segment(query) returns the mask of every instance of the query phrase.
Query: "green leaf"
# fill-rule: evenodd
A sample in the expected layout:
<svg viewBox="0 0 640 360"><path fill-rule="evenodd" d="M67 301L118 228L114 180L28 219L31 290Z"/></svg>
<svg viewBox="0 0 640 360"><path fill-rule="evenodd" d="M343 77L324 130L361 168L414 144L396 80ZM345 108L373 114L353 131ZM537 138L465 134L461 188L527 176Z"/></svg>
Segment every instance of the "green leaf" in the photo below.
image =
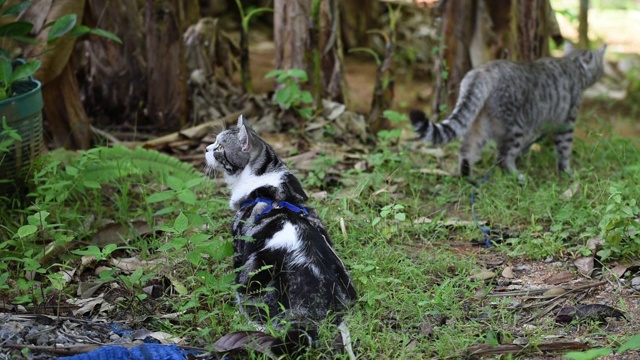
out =
<svg viewBox="0 0 640 360"><path fill-rule="evenodd" d="M16 21L0 26L0 37L7 37L24 36L30 33L33 28L33 24L26 22Z"/></svg>
<svg viewBox="0 0 640 360"><path fill-rule="evenodd" d="M175 193L171 191L162 191L164 192L159 192L152 194L147 198L147 202L149 203L153 203L165 201L171 199L175 196Z"/></svg>
<svg viewBox="0 0 640 360"><path fill-rule="evenodd" d="M13 71L12 64L8 61L1 61L0 64L0 81L2 81L4 87L6 88L11 82Z"/></svg>
<svg viewBox="0 0 640 360"><path fill-rule="evenodd" d="M34 60L26 63L22 65L15 69L12 78L12 82L14 82L25 79L31 76L40 68L41 64L40 60Z"/></svg>
<svg viewBox="0 0 640 360"><path fill-rule="evenodd" d="M202 183L205 179L205 177L197 177L186 182L185 185L186 188L191 188L196 186Z"/></svg>
<svg viewBox="0 0 640 360"><path fill-rule="evenodd" d="M172 189L178 191L183 189L184 187L184 181L176 177L172 176L168 176L166 180L166 184Z"/></svg>
<svg viewBox="0 0 640 360"><path fill-rule="evenodd" d="M599 349L592 349L587 351L581 352L572 352L565 354L565 358L576 360L591 360L596 359L600 357L608 355L612 353L612 349L608 348L601 348Z"/></svg>
<svg viewBox="0 0 640 360"><path fill-rule="evenodd" d="M630 350L633 350L640 349L640 334L638 334L628 339L625 343L621 345L617 352L620 353Z"/></svg>
<svg viewBox="0 0 640 360"><path fill-rule="evenodd" d="M291 77L298 79L302 82L304 82L308 81L308 77L306 71L305 71L301 69L290 69L288 72Z"/></svg>
<svg viewBox="0 0 640 360"><path fill-rule="evenodd" d="M401 221L405 221L406 219L406 214L404 213L396 213L394 217L396 220Z"/></svg>
<svg viewBox="0 0 640 360"><path fill-rule="evenodd" d="M38 229L37 226L33 225L25 225L23 226L22 226L18 229L17 234L20 238L23 238L30 235L35 233Z"/></svg>
<svg viewBox="0 0 640 360"><path fill-rule="evenodd" d="M101 189L101 186L98 182L90 180L85 180L83 183L83 184L86 188L95 189Z"/></svg>
<svg viewBox="0 0 640 360"><path fill-rule="evenodd" d="M6 89L0 88L0 100L3 100L7 99L7 95L5 90Z"/></svg>
<svg viewBox="0 0 640 360"><path fill-rule="evenodd" d="M188 220L186 216L181 212L176 219L174 223L174 228L177 233L183 233L188 227Z"/></svg>
<svg viewBox="0 0 640 360"><path fill-rule="evenodd" d="M302 91L300 95L301 95L300 100L303 103L308 103L306 104L313 103L313 98L310 92L308 91Z"/></svg>
<svg viewBox="0 0 640 360"><path fill-rule="evenodd" d="M58 19L53 23L52 27L49 31L47 41L49 43L53 42L73 29L77 21L77 14L67 14Z"/></svg>
<svg viewBox="0 0 640 360"><path fill-rule="evenodd" d="M26 9L31 5L31 1L24 1L9 7L9 8L3 11L1 16L3 17L8 16L17 15ZM4 4L6 0L4 0L0 2L0 6L1 8Z"/></svg>
<svg viewBox="0 0 640 360"><path fill-rule="evenodd" d="M72 29L71 36L75 38L80 37L89 33L90 33L92 29L90 27L83 25L77 25Z"/></svg>
<svg viewBox="0 0 640 360"><path fill-rule="evenodd" d="M267 73L264 78L266 79L271 78L278 76L283 73L283 70L277 69L278 70L273 70Z"/></svg>
<svg viewBox="0 0 640 360"><path fill-rule="evenodd" d="M186 189L178 193L177 198L181 201L185 203L190 205L194 205L196 203L197 199L197 198L194 192L188 189Z"/></svg>
<svg viewBox="0 0 640 360"><path fill-rule="evenodd" d="M123 43L121 39L116 35L108 31L100 29L92 29L91 31L90 29L90 34L107 38L120 44L122 44Z"/></svg>

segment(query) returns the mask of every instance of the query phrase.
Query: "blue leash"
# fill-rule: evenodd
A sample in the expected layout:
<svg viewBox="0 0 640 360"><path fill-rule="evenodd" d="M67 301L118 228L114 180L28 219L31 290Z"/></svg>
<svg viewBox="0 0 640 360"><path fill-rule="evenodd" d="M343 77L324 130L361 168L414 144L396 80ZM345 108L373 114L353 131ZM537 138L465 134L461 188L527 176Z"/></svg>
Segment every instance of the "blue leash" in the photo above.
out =
<svg viewBox="0 0 640 360"><path fill-rule="evenodd" d="M490 229L485 226L481 225L479 221L475 212L475 192L476 188L488 180L492 170L495 165L490 168L482 179L478 183L478 184L473 186L471 190L471 194L470 198L472 215L474 221L476 225L482 232L485 240L485 244L488 249L491 245L490 234Z"/></svg>
<svg viewBox="0 0 640 360"><path fill-rule="evenodd" d="M261 217L265 215L273 209L284 208L289 210L295 213L300 213L304 215L304 216L308 216L309 214L307 210L304 206L300 205L295 205L285 201L275 201L275 200L258 197L257 198L243 202L240 207L243 208L254 205L258 203L264 203L268 205L260 214L256 215L255 220L257 221Z"/></svg>

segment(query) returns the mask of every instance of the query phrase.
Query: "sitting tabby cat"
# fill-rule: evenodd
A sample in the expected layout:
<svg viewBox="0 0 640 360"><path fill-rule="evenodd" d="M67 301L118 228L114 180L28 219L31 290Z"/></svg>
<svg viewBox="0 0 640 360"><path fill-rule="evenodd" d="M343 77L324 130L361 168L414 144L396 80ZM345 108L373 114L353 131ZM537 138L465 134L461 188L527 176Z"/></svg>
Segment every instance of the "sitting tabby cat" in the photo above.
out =
<svg viewBox="0 0 640 360"><path fill-rule="evenodd" d="M462 176L469 176L473 165L480 157L482 148L489 139L496 140L498 148L498 163L507 170L517 173L516 159L535 139L546 133L553 133L559 170L569 172L574 126L583 91L600 79L603 73L603 59L606 46L594 51L581 51L566 43L564 56L560 58L543 58L531 63L520 63L504 60L491 61L472 70L465 75L460 86L460 93L455 107L449 118L439 123L431 123L422 111L415 110L410 112L410 118L415 130L423 140L436 144L448 143L459 136L463 136L460 152L460 171Z"/></svg>
<svg viewBox="0 0 640 360"><path fill-rule="evenodd" d="M347 270L333 249L329 236L316 212L304 205L308 198L299 181L269 145L258 136L241 115L235 128L223 131L217 135L215 143L207 147L205 156L208 165L215 170L223 172L224 178L231 190L230 207L236 212L232 228L235 249L234 268L239 271L235 282L240 285L237 291L239 306L249 319L262 327L269 319L293 325L285 338L294 340L291 346L295 347L296 338L306 343L316 338L318 323L332 313L337 315L355 302L357 295ZM280 344L282 352L290 352L286 344Z"/></svg>

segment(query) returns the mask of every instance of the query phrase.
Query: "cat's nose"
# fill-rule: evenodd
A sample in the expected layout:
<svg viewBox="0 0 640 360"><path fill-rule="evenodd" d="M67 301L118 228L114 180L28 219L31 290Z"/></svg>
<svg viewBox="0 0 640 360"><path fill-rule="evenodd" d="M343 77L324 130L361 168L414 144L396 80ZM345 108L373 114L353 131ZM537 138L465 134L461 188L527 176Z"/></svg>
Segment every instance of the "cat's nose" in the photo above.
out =
<svg viewBox="0 0 640 360"><path fill-rule="evenodd" d="M206 147L206 152L208 152L213 151L213 150L215 146L215 144L212 144Z"/></svg>

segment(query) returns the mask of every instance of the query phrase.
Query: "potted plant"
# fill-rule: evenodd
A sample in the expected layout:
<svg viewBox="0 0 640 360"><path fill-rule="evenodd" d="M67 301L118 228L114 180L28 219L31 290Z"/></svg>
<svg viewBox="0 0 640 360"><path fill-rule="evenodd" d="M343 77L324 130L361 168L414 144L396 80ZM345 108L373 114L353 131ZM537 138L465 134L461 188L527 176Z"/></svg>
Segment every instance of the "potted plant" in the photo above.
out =
<svg viewBox="0 0 640 360"><path fill-rule="evenodd" d="M42 112L43 102L41 91L41 83L32 77L42 63L37 59L38 55L27 61L14 57L7 45L17 42L40 45L30 34L35 26L30 21L20 21L16 16L26 10L32 2L22 1L9 6L5 0L0 0L0 17L11 19L0 26L0 121L4 126L15 131L10 133L12 137L8 137L8 132L0 132L0 143L8 144L8 151L0 155L0 190L8 187L2 183L22 182L35 159L41 155L44 149ZM52 50L58 40L64 38L73 38L88 34L100 35L121 42L119 38L112 33L99 29L93 29L77 24L77 14L67 14L49 23L45 24L43 28L50 27L47 37L46 45L42 47L43 52Z"/></svg>

